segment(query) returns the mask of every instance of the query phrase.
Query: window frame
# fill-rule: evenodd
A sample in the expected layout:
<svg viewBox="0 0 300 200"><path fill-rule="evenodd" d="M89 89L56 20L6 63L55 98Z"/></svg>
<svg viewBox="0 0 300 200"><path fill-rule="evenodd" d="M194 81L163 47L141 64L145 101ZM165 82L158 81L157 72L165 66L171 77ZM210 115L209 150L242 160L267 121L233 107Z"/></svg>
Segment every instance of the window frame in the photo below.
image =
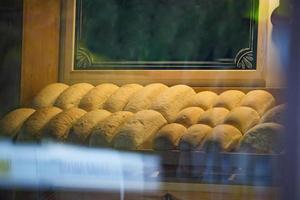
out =
<svg viewBox="0 0 300 200"><path fill-rule="evenodd" d="M143 85L156 82L160 82L168 85L185 84L195 87L265 87L267 80L267 73L268 63L270 59L268 54L269 44L271 42L270 35L271 30L270 23L270 18L272 11L270 8L270 0L260 0L259 5L259 16L257 46L257 65L255 70L245 70L241 69L237 70L74 70L75 32L76 6L76 0L62 0L61 21L61 29L59 73L59 81L67 83L88 82L94 84L106 83L107 82L114 83L120 85L130 83L138 83Z"/></svg>

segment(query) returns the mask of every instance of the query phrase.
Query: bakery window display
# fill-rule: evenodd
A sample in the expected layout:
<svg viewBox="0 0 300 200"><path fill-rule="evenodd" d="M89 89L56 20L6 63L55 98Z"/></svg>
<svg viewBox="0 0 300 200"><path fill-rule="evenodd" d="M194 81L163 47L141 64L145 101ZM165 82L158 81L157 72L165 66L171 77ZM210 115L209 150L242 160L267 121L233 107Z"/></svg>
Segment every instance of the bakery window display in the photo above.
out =
<svg viewBox="0 0 300 200"><path fill-rule="evenodd" d="M43 129L49 121L62 111L60 108L55 107L51 106L52 107L47 107L38 109L30 116L28 117L22 126L21 132L18 134L17 139L18 142L30 141L33 142L39 142L42 138L43 137L42 132Z"/></svg>
<svg viewBox="0 0 300 200"><path fill-rule="evenodd" d="M284 123L284 119L286 107L285 103L280 105L276 106L271 109L264 114L261 118L260 123L272 122L280 124L282 124Z"/></svg>
<svg viewBox="0 0 300 200"><path fill-rule="evenodd" d="M224 120L230 112L228 109L221 107L216 107L209 109L200 116L197 123L200 124L205 124L211 127L214 127L218 125L223 123Z"/></svg>
<svg viewBox="0 0 300 200"><path fill-rule="evenodd" d="M152 142L151 142L154 136L157 132L163 125L167 124L166 120L161 113L153 110L144 110L136 113L118 129L116 135L113 139L113 144L114 148L131 150L138 149L149 148Z"/></svg>
<svg viewBox="0 0 300 200"><path fill-rule="evenodd" d="M260 115L261 116L267 111L275 105L275 99L273 96L273 95L266 91L262 90L255 90L248 92L244 98L242 100L240 104L240 106L247 106L252 108L257 111Z"/></svg>
<svg viewBox="0 0 300 200"><path fill-rule="evenodd" d="M140 90L130 97L127 104L124 109L125 111L129 111L134 113L139 111L149 109L149 108L158 96L166 90L169 88L165 85L160 83L154 83L146 86Z"/></svg>
<svg viewBox="0 0 300 200"><path fill-rule="evenodd" d="M178 113L179 112L189 104L190 99L194 97L196 93L195 92L192 88L186 85L176 85L169 88L159 95L152 104L149 109L155 110L161 113L168 122L171 123L175 120Z"/></svg>
<svg viewBox="0 0 300 200"><path fill-rule="evenodd" d="M189 127L197 123L200 116L205 112L202 108L198 107L189 107L180 111L177 116L175 120L175 123L178 123L183 125L188 128Z"/></svg>
<svg viewBox="0 0 300 200"><path fill-rule="evenodd" d="M266 169L268 163L272 165L270 158L279 158L284 151L282 144L282 139L284 132L283 122L286 105L282 104L276 105L277 100L273 94L264 90L253 90L244 92L239 90L207 91L196 92L194 88L186 85L167 86L160 83L152 83L144 86L139 84L114 85L110 83L106 83L94 86L87 83L77 83L73 85L54 83L41 90L33 99L31 104L32 108L19 108L8 113L0 119L0 130L1 138L19 143L32 143L55 142L101 149L114 149L118 151L132 151L144 154L154 154L161 158L163 176L171 178L176 175L168 175L176 171L177 176L200 178L203 183L211 179L204 176L214 177L221 173L223 178L229 176L242 166L242 158L255 165L262 165L266 174L271 175ZM230 180L226 178L227 183L244 183L239 179Z"/></svg>
<svg viewBox="0 0 300 200"><path fill-rule="evenodd" d="M56 141L83 145L100 148L111 148L135 150L148 149L170 151L174 150L185 151L207 151L210 146L217 146L219 152L245 151L244 146L250 146L251 142L259 143L261 141L272 144L269 148L274 148L278 142L274 142L272 135L262 134L253 134L252 132L264 132L273 128L259 128L263 124L282 124L285 108L284 104L276 105L276 99L270 92L263 90L252 90L245 93L239 90L226 90L218 94L212 91L202 91L197 93L193 88L186 85L167 86L160 83L154 83L143 86L139 84L128 84L119 86L110 83L106 83L95 86L87 83L77 83L71 86L61 83L53 83L42 89L33 99L31 104L32 108L20 108L6 114L0 121L1 137L20 142L36 142L51 138ZM278 150L270 150L266 151L253 145L256 153L279 152ZM248 139L256 136L261 139ZM236 148L238 143L242 148Z"/></svg>
<svg viewBox="0 0 300 200"><path fill-rule="evenodd" d="M198 93L190 100L189 105L190 107L194 106L202 108L203 110L207 110L213 107L213 106L216 102L218 100L218 96L215 92L209 91L203 91Z"/></svg>
<svg viewBox="0 0 300 200"><path fill-rule="evenodd" d="M153 140L153 149L156 150L160 151L169 150L173 150L178 149L179 142L181 138L186 132L187 130L183 125L175 123L171 123L164 126L157 132Z"/></svg>
<svg viewBox="0 0 300 200"><path fill-rule="evenodd" d="M44 128L42 132L43 137L46 139L51 139L55 141L61 142L65 142L67 139L69 135L70 130L77 120L79 120L82 116L86 114L86 110L85 112L84 110L74 107L67 109L60 113L50 120Z"/></svg>
<svg viewBox="0 0 300 200"><path fill-rule="evenodd" d="M5 115L0 121L0 127L1 137L15 139L18 135L24 123L27 119L29 117L35 112L35 109L29 108L21 108L14 110Z"/></svg>
<svg viewBox="0 0 300 200"><path fill-rule="evenodd" d="M249 107L244 106L240 106L233 109L226 117L223 122L224 124L228 124L233 126L240 130L243 134L259 122L260 118L259 114L253 109Z"/></svg>
<svg viewBox="0 0 300 200"><path fill-rule="evenodd" d="M112 94L119 88L117 85L113 84L101 84L92 89L80 100L79 107L87 111L89 111L103 108L103 105Z"/></svg>
<svg viewBox="0 0 300 200"><path fill-rule="evenodd" d="M115 112L123 110L124 108L127 104L131 96L143 88L144 87L138 84L128 84L122 86L113 93L106 101L103 106L103 109L107 110L111 112Z"/></svg>
<svg viewBox="0 0 300 200"><path fill-rule="evenodd" d="M0 144L10 143L13 147L32 146L40 148L58 146L63 148L46 153L37 151L40 158L54 160L51 155L64 156L67 168L59 171L63 173L61 181L76 182L70 176L71 172L77 177L91 173L85 184L83 179L78 182L78 187L99 187L99 182L103 182L106 188L103 192L112 192L108 189L116 176L120 176L122 182L121 189L127 190L130 185L126 183L128 179L138 183L134 179L136 174L141 175L144 184L138 184L145 192L140 199L164 198L171 199L232 199L237 198L256 199L253 194L258 191L257 199L273 199L261 192L260 186L264 186L269 174L265 172L278 163L273 161L281 156L285 150L281 144L285 129L283 125L285 107L282 100L278 98L283 89L279 79L280 68L272 57L276 56L270 36L272 27L269 21L269 15L275 5L272 0L154 0L148 1L126 0L58 0L38 3L26 1L24 5L24 27L22 57L20 76L20 101L22 105L0 117ZM152 181L158 181L159 190L164 192L150 196ZM136 171L137 164L124 155L133 155L138 163L144 167ZM91 196L97 191L86 192L75 197ZM160 164L154 171L147 171L154 162ZM132 199L126 191L120 194L125 198ZM65 156L64 148L69 149L72 156ZM49 166L45 164L47 175L52 175L53 170L48 172ZM144 161L147 156L155 158L149 162ZM77 170L86 165L88 170ZM102 172L106 177L97 178ZM246 188L235 187L246 184ZM113 160L112 152L118 158ZM113 168L111 164L115 164L119 168ZM89 185L93 178L96 182ZM51 9L51 12L39 12ZM40 28L41 22L47 22ZM52 83L41 90L47 83ZM111 153L106 158L105 152ZM257 174L264 177L255 178ZM45 194L37 195L42 198ZM215 20L221 18L226 20Z"/></svg>
<svg viewBox="0 0 300 200"><path fill-rule="evenodd" d="M222 92L219 96L217 100L214 104L213 107L223 107L229 110L233 109L234 108L239 105L239 104L244 97L245 96L244 92L237 90L229 90Z"/></svg>
<svg viewBox="0 0 300 200"><path fill-rule="evenodd" d="M104 120L112 114L106 110L102 110L98 109L99 110L95 110L88 112L85 114L75 122L70 130L67 140L67 142L78 144L88 144L89 142L89 138L92 130L97 124L98 123Z"/></svg>
<svg viewBox="0 0 300 200"><path fill-rule="evenodd" d="M244 152L257 153L261 153L272 154L281 153L283 150L283 140L284 128L282 125L274 123L262 123L252 128L248 131L245 134L241 139L240 142L239 147L239 151Z"/></svg>
<svg viewBox="0 0 300 200"><path fill-rule="evenodd" d="M78 107L79 104L82 97L88 93L94 86L90 84L86 83L79 83L71 86L65 90L60 94L56 100L54 105L62 109L66 109L74 107Z"/></svg>
<svg viewBox="0 0 300 200"><path fill-rule="evenodd" d="M179 149L182 151L198 151L203 149L203 146L206 140L211 133L213 129L209 126L204 124L195 124L187 129L186 134L183 135L180 140L179 145Z"/></svg>
<svg viewBox="0 0 300 200"><path fill-rule="evenodd" d="M89 146L94 147L112 147L112 140L116 134L119 128L120 127L128 120L133 116L133 112L123 111L119 111L112 114L104 120L100 122L92 129L91 134L89 141Z"/></svg>
<svg viewBox="0 0 300 200"><path fill-rule="evenodd" d="M212 132L206 136L206 140L203 148L207 151L227 151L225 152L233 151L237 148L238 144L239 141L242 136L242 134L238 129L233 126L225 124L221 124L213 128Z"/></svg>
<svg viewBox="0 0 300 200"><path fill-rule="evenodd" d="M34 98L32 102L33 109L34 108L40 108L54 106L55 103L57 99L61 94L63 92L69 87L68 85L61 83L52 83L54 84L50 84L41 90Z"/></svg>

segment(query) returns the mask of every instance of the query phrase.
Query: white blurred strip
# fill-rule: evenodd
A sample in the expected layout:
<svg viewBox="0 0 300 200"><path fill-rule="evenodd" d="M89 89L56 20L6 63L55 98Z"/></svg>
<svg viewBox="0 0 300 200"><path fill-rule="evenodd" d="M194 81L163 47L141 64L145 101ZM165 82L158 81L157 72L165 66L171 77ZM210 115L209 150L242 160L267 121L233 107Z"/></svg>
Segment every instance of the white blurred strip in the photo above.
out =
<svg viewBox="0 0 300 200"><path fill-rule="evenodd" d="M144 185L145 173L145 168L150 169L153 167L153 170L159 168L159 161L156 157L147 155L142 155L134 153L125 153L113 150L99 149L94 149L88 148L54 144L49 144L40 146L32 145L16 145L8 143L0 143L0 186L5 187L26 187L80 189L104 190L108 191L113 190L142 190ZM152 184L153 190L158 185L154 183Z"/></svg>

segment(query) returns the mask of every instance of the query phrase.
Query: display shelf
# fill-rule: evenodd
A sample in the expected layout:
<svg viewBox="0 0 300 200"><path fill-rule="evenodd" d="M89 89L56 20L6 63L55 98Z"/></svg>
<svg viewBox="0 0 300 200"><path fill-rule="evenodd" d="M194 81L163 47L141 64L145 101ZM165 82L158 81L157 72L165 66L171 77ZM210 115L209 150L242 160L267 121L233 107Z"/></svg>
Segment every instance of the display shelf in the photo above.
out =
<svg viewBox="0 0 300 200"><path fill-rule="evenodd" d="M41 199L96 199L101 196L107 199L119 199L121 194L126 199L196 199L200 196L204 199L214 199L220 196L224 199L240 199L244 197L248 199L278 199L280 175L279 174L282 164L281 160L283 155L254 154L242 153L211 153L199 151L189 152L181 152L177 150L161 152L150 150L126 151L107 149L92 148L62 144L26 144L0 143L1 188L8 188L3 194L14 196L14 199L23 199L24 195ZM18 188L17 190L9 188Z"/></svg>
<svg viewBox="0 0 300 200"><path fill-rule="evenodd" d="M191 152L185 151L177 151L177 150L162 152L158 152L150 150L142 150L143 153L159 156L161 165L160 171L153 172L158 177L167 182L183 182L194 183L236 185L269 186L275 186L279 184L281 178L280 173L282 166L282 154L261 154L229 152L219 152L212 153L200 151L195 151Z"/></svg>
<svg viewBox="0 0 300 200"><path fill-rule="evenodd" d="M25 145L17 144L1 145L3 152L0 156L1 172L2 177L9 180L13 179L12 184L21 182L23 183L25 178L29 178L25 184L41 185L40 179L47 180L46 185L54 182L54 184L65 184L69 186L81 187L80 182L86 181L85 187L89 187L93 188L93 182L97 183L97 178L101 178L104 180L114 180L115 187L118 187L117 182L126 179L132 181L147 181L164 182L187 183L215 184L230 185L267 186L277 186L280 182L281 178L280 173L283 166L282 161L283 154L261 154L230 152L178 151L180 150L164 151L143 150L131 151L126 151L111 149L92 148L79 146L73 146L62 144ZM60 176L70 177L70 181L66 180L58 182L52 178ZM23 169L28 169L26 174L22 173ZM107 184L102 184L103 187Z"/></svg>

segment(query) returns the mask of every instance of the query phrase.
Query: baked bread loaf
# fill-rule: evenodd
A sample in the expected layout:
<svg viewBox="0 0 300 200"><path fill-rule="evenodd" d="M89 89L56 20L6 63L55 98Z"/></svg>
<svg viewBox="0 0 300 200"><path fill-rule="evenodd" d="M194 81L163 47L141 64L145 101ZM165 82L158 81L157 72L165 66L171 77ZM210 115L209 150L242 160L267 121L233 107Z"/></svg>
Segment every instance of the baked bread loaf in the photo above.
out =
<svg viewBox="0 0 300 200"><path fill-rule="evenodd" d="M126 84L121 87L112 94L103 105L103 109L113 112L122 111L128 102L130 97L137 92L143 88L144 87L138 84Z"/></svg>
<svg viewBox="0 0 300 200"><path fill-rule="evenodd" d="M226 124L232 125L233 126L240 130L243 134L248 130L254 126L258 123L259 123L260 117L258 113L253 109L249 107L241 106L239 107L237 107L231 110L232 111L228 114L223 123Z"/></svg>
<svg viewBox="0 0 300 200"><path fill-rule="evenodd" d="M216 93L209 91L203 91L198 93L190 100L189 105L191 107L200 107L205 110L212 108L214 104L215 104L218 99L218 95Z"/></svg>
<svg viewBox="0 0 300 200"><path fill-rule="evenodd" d="M120 111L114 113L110 116L96 125L92 131L90 138L89 143L90 146L99 147L111 147L111 142L116 133L120 126L121 126L128 120L133 116L133 113L126 111Z"/></svg>
<svg viewBox="0 0 300 200"><path fill-rule="evenodd" d="M229 110L225 108L221 107L217 107L209 109L202 114L199 118L198 120L198 124L205 124L209 126L214 127L218 125L223 123L224 119L226 118L229 113Z"/></svg>
<svg viewBox="0 0 300 200"><path fill-rule="evenodd" d="M177 149L178 147L179 142L181 138L186 132L187 130L183 125L175 123L171 123L164 126L158 131L153 140L153 149L156 150L160 151Z"/></svg>
<svg viewBox="0 0 300 200"><path fill-rule="evenodd" d="M204 124L196 124L188 128L186 134L183 135L179 143L179 149L183 151L199 150L202 149L206 137L211 133L213 129L209 126Z"/></svg>
<svg viewBox="0 0 300 200"><path fill-rule="evenodd" d="M163 92L168 88L166 85L159 83L154 83L146 86L140 90L130 97L128 102L124 110L127 111L133 112L134 113L139 111L148 109L156 98Z"/></svg>
<svg viewBox="0 0 300 200"><path fill-rule="evenodd" d="M118 129L116 135L113 139L113 145L115 148L126 149L133 149L146 148L151 147L152 141L155 134L161 127L167 123L165 119L159 112L151 110L144 110L136 113Z"/></svg>
<svg viewBox="0 0 300 200"><path fill-rule="evenodd" d="M240 103L241 106L247 106L252 108L258 112L261 117L266 111L275 106L275 99L273 96L273 95L266 91L262 90L255 90L248 92L245 96Z"/></svg>
<svg viewBox="0 0 300 200"><path fill-rule="evenodd" d="M83 115L87 112L83 110L75 107L72 107L72 108L65 110L57 115L49 121L49 123L43 128L42 132L43 138L50 139L48 138L63 142L68 138L69 132L72 127L76 122L77 120L83 116Z"/></svg>
<svg viewBox="0 0 300 200"><path fill-rule="evenodd" d="M27 119L29 117L35 112L35 110L30 108L21 108L12 111L5 115L0 121L0 136L10 138L15 139L18 134L20 131L23 124Z"/></svg>
<svg viewBox="0 0 300 200"><path fill-rule="evenodd" d="M52 83L54 84L50 84L43 88L34 98L31 104L32 104L33 108L37 109L46 107L50 107L53 106L56 100L61 94L63 92L69 87L68 85L61 83Z"/></svg>
<svg viewBox="0 0 300 200"><path fill-rule="evenodd" d="M36 110L27 120L26 120L24 124L20 133L17 138L18 141L38 141L41 139L42 135L42 130L50 120L62 111L60 108L54 107L47 107Z"/></svg>
<svg viewBox="0 0 300 200"><path fill-rule="evenodd" d="M169 88L156 98L156 99L151 106L150 109L155 110L161 113L167 120L170 123L174 122L175 119L179 111L180 111L187 106L191 98L196 94L194 90L190 87L185 85L177 85Z"/></svg>
<svg viewBox="0 0 300 200"><path fill-rule="evenodd" d="M55 103L55 107L56 106L64 110L64 109L68 109L72 107L78 107L78 105L81 99L94 87L93 85L86 83L77 83L79 84L75 84L66 89L65 91L60 94Z"/></svg>
<svg viewBox="0 0 300 200"><path fill-rule="evenodd" d="M178 113L176 118L174 122L177 123L181 124L188 128L189 127L194 124L196 124L199 118L204 112L204 110L202 108L198 107L189 107L182 110Z"/></svg>
<svg viewBox="0 0 300 200"><path fill-rule="evenodd" d="M239 141L242 136L242 134L238 129L233 126L225 124L221 124L223 125L219 125L214 128L213 129L211 134L207 135L204 145L204 149L207 151L232 151L236 149L238 145Z"/></svg>
<svg viewBox="0 0 300 200"><path fill-rule="evenodd" d="M97 124L98 123L104 120L111 115L111 113L105 110L101 110L97 109L99 110L94 110L89 112L85 114L75 122L73 126L70 131L69 135L67 139L68 142L78 144L88 144L90 133L91 135L92 130Z"/></svg>
<svg viewBox="0 0 300 200"><path fill-rule="evenodd" d="M260 123L274 122L275 123L282 124L284 123L284 119L285 115L286 105L282 104L277 106L276 106L268 111L264 114L260 121Z"/></svg>
<svg viewBox="0 0 300 200"><path fill-rule="evenodd" d="M105 84L101 84L90 90L81 100L79 104L79 108L89 111L98 109L102 109L103 105L106 101L119 87L113 84L107 83L103 83Z"/></svg>
<svg viewBox="0 0 300 200"><path fill-rule="evenodd" d="M213 107L222 107L226 108L230 110L239 105L239 104L245 95L244 93L238 90L228 90L220 94L218 98Z"/></svg>
<svg viewBox="0 0 300 200"><path fill-rule="evenodd" d="M278 153L282 152L283 148L283 134L284 130L283 126L280 125L275 123L262 123L264 124L259 124L256 126L252 128L244 135L240 141L239 150L239 151L243 152L256 153Z"/></svg>

